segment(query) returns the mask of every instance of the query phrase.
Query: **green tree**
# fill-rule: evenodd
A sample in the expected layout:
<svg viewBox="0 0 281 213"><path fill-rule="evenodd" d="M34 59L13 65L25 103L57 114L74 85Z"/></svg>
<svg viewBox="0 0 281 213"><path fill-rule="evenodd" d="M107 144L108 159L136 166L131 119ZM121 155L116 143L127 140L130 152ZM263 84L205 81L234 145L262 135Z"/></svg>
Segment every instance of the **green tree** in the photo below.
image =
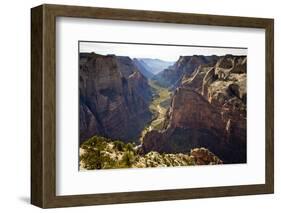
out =
<svg viewBox="0 0 281 213"><path fill-rule="evenodd" d="M119 151L123 151L124 143L120 141L114 141L113 144L114 144L114 148L118 150Z"/></svg>
<svg viewBox="0 0 281 213"><path fill-rule="evenodd" d="M134 153L131 151L125 151L122 157L120 164L120 166L125 168L129 168L133 165L135 158Z"/></svg>

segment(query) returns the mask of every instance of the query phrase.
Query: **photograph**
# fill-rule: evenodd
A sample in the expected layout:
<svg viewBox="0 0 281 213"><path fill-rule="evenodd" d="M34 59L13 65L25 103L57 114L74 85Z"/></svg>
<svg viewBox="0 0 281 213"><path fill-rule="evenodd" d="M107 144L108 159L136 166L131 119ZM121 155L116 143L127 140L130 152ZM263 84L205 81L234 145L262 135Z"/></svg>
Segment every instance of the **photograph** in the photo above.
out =
<svg viewBox="0 0 281 213"><path fill-rule="evenodd" d="M21 99L30 100L30 138L30 146L26 146L30 154L30 178L28 190L31 204L41 208L51 208L132 203L157 202L162 201L224 197L274 194L274 158L275 119L274 108L274 57L274 40L275 24L274 15L255 13L236 4L238 15L231 7L231 13L219 11L220 6L212 4L205 6L209 9L202 13L202 3L198 11L187 7L161 9L159 3L151 7L151 0L147 9L141 1L139 9L135 4L131 6L117 5L111 7L95 6L44 4L32 7L30 21L25 29L30 30L30 54L20 54L30 58L30 78L28 78L30 97ZM21 42L25 48L27 42ZM9 121L16 121L9 116ZM8 46L15 43L6 42Z"/></svg>
<svg viewBox="0 0 281 213"><path fill-rule="evenodd" d="M79 82L79 137L78 142L79 146L79 171L109 169L168 167L210 165L239 164L247 164L247 47L227 47L181 44L164 44L94 41L78 41L78 55L79 65L78 70Z"/></svg>

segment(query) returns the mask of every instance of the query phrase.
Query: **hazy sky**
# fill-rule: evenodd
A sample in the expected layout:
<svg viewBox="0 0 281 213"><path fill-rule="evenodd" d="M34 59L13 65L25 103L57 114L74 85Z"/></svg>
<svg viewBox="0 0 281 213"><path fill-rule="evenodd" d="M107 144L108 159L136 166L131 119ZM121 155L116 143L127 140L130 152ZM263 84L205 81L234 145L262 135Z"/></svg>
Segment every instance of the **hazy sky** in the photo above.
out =
<svg viewBox="0 0 281 213"><path fill-rule="evenodd" d="M80 52L93 52L104 55L110 54L114 54L120 56L128 56L132 58L154 58L161 59L167 61L176 61L180 56L197 55L223 55L227 54L240 55L247 55L247 49L227 48L202 47L177 46L150 45L137 44L109 43L85 42L80 42Z"/></svg>

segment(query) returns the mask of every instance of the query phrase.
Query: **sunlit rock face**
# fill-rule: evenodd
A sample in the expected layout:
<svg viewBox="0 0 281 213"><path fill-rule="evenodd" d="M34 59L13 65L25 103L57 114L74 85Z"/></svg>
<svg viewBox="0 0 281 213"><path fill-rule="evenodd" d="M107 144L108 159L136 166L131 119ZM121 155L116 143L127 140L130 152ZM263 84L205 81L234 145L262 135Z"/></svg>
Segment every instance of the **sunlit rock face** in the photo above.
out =
<svg viewBox="0 0 281 213"><path fill-rule="evenodd" d="M193 72L188 73L186 70L180 79L175 80L180 84L176 88L172 99L172 103L167 113L164 128L158 132L154 130L146 134L143 141L143 149L145 153L154 150L160 152L186 152L193 148L200 147L205 147L215 154L226 163L246 163L246 98L247 100L246 81L247 74L246 65L247 60L246 56L239 56L227 55L219 57L212 57L211 62L202 64L202 61L198 62L199 66L194 66ZM178 73L182 73L183 67L191 66L186 64L190 64L191 57L181 57L177 63L178 69L174 69L173 72ZM197 57L195 61L199 60Z"/></svg>
<svg viewBox="0 0 281 213"><path fill-rule="evenodd" d="M208 64L212 66L214 65L218 58L218 56L211 56L195 55L193 56L180 56L176 63L163 71L157 74L154 78L158 80L160 84L167 86L168 86L175 89L176 88L181 85L181 80L183 76L188 77L193 73L195 69L202 65Z"/></svg>

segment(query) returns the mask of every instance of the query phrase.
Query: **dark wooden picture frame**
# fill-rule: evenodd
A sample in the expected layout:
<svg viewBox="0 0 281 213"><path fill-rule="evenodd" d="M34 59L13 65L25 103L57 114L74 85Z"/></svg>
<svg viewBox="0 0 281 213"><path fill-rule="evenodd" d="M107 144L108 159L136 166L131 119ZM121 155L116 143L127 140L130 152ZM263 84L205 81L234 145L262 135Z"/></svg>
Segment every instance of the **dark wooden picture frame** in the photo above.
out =
<svg viewBox="0 0 281 213"><path fill-rule="evenodd" d="M75 206L106 204L140 202L171 200L225 196L249 195L256 194L265 194L274 192L274 19L240 17L208 15L162 12L119 9L99 8L56 5L42 5L31 9L31 110L32 114L31 121L31 204L44 208ZM266 61L266 135L265 140L266 144L265 154L266 158L265 169L265 184L251 185L211 187L206 188L178 189L151 191L112 193L79 195L59 196L56 195L56 78L56 70L55 66L56 62L56 17L69 17L103 19L170 23L237 27L258 28L265 29Z"/></svg>

